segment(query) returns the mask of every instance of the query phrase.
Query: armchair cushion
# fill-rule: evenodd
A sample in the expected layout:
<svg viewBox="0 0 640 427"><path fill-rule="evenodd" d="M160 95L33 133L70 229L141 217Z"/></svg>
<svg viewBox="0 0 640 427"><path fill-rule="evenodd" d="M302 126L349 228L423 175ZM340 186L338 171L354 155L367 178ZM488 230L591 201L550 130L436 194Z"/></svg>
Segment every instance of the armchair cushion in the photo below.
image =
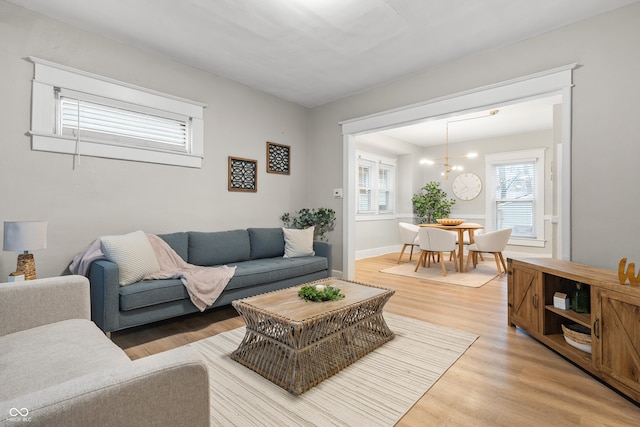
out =
<svg viewBox="0 0 640 427"><path fill-rule="evenodd" d="M90 373L113 367L125 366L131 362L124 352L107 339L101 331L89 320L71 319L18 332L0 337L0 360L2 384L0 388L0 401L55 385Z"/></svg>
<svg viewBox="0 0 640 427"><path fill-rule="evenodd" d="M87 278L79 275L64 276L20 282L0 284L0 336L9 334L47 324L70 319L91 319L89 298L90 292L89 282Z"/></svg>

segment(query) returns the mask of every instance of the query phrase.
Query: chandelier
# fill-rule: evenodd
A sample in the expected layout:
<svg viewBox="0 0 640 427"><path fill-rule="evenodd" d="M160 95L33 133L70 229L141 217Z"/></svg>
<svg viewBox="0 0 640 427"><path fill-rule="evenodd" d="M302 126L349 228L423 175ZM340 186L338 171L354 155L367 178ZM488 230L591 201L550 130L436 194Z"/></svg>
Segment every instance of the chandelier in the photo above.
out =
<svg viewBox="0 0 640 427"><path fill-rule="evenodd" d="M423 159L419 162L422 164L435 165L439 165L444 167L444 171L440 174L448 180L448 174L453 171L460 171L464 169L462 165L455 165L450 163L451 159L462 158L474 158L478 156L478 154L473 152L459 156L449 156L449 124L451 123L472 120L489 116L494 116L500 111L496 109L484 115L454 120L447 120L446 124L445 143L445 155L444 157L431 160L427 159Z"/></svg>

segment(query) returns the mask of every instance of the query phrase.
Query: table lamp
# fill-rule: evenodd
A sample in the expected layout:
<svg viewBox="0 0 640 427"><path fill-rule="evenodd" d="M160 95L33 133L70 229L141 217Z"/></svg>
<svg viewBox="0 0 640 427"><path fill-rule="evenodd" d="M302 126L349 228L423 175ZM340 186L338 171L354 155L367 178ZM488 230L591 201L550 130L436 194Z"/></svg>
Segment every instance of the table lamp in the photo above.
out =
<svg viewBox="0 0 640 427"><path fill-rule="evenodd" d="M4 221L4 240L3 247L4 251L13 251L19 253L17 261L17 271L24 273L26 281L36 279L36 272L34 256L27 252L35 250L47 248L47 221Z"/></svg>

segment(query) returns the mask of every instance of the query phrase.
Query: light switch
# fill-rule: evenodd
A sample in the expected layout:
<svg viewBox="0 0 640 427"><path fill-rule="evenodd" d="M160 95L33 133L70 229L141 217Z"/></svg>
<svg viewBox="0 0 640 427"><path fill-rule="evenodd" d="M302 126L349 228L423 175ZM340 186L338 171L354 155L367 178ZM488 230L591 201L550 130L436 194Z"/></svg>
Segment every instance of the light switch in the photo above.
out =
<svg viewBox="0 0 640 427"><path fill-rule="evenodd" d="M343 196L343 191L340 187L339 189L333 189L333 197L336 198L342 198Z"/></svg>

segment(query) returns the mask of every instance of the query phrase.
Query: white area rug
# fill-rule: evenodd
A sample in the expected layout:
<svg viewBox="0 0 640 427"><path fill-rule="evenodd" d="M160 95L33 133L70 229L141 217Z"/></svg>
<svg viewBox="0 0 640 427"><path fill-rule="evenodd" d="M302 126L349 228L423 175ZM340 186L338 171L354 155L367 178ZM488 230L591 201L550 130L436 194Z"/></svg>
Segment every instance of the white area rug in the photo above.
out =
<svg viewBox="0 0 640 427"><path fill-rule="evenodd" d="M381 270L380 271L384 273L399 275L419 279L457 285L471 287L480 287L493 279L497 276L497 268L495 262L491 256L485 256L485 261L479 262L475 270L470 264L469 272L456 272L452 263L448 261L444 264L447 268L447 277L443 276L440 263L431 262L431 266L427 268L420 267L415 273L416 259L409 262L402 262L396 266Z"/></svg>
<svg viewBox="0 0 640 427"><path fill-rule="evenodd" d="M243 327L189 345L202 353L208 362L210 375L212 426L393 426L455 362L478 337L474 334L443 327L397 315L384 313L389 326L396 334L395 338L318 385L298 396L291 394L258 374L230 359L229 354L236 349L245 334Z"/></svg>

